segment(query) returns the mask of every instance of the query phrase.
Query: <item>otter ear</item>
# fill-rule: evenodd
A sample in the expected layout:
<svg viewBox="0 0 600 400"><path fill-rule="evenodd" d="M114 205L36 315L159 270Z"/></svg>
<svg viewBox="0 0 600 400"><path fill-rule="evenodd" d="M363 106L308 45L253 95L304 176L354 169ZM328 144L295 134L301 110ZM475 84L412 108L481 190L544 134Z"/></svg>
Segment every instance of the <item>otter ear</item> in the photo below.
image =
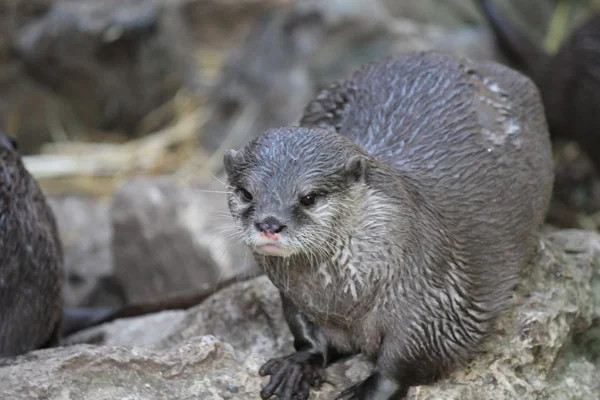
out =
<svg viewBox="0 0 600 400"><path fill-rule="evenodd" d="M223 159L224 166L227 174L231 176L236 169L236 165L240 162L242 157L240 152L233 149L230 149L225 152Z"/></svg>
<svg viewBox="0 0 600 400"><path fill-rule="evenodd" d="M354 155L347 160L344 168L346 173L349 178L355 181L360 181L364 180L368 169L367 162L366 158L361 155Z"/></svg>

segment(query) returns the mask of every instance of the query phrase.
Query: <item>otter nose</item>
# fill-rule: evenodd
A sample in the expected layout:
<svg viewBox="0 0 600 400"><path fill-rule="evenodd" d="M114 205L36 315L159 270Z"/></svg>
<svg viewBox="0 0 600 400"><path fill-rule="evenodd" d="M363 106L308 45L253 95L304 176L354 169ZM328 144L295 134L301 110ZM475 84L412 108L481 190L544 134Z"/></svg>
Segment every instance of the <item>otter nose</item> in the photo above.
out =
<svg viewBox="0 0 600 400"><path fill-rule="evenodd" d="M286 226L279 222L276 218L272 217L267 217L261 222L256 222L256 226L259 231L264 233L271 234L280 233Z"/></svg>

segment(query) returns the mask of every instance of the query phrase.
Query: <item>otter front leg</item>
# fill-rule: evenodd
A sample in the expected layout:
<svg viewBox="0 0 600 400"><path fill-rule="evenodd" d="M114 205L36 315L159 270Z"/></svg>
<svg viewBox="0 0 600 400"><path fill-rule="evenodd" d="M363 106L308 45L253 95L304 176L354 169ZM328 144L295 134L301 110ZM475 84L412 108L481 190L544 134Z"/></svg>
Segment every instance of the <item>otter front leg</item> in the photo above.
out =
<svg viewBox="0 0 600 400"><path fill-rule="evenodd" d="M375 367L370 375L364 380L342 391L335 400L400 400L404 399L408 392L409 388L415 384L420 384L431 381L430 379L420 375L420 369L424 365L416 362L409 361L403 358L402 353L398 353L397 338L383 342Z"/></svg>
<svg viewBox="0 0 600 400"><path fill-rule="evenodd" d="M309 396L310 387L319 388L325 378L325 368L332 363L345 355L329 345L320 328L310 321L293 304L284 294L280 292L282 301L284 316L294 338L294 346L296 353L283 357L269 360L258 370L261 376L271 375L269 382L262 390L260 394L263 399L267 399L274 395L280 400L306 400Z"/></svg>

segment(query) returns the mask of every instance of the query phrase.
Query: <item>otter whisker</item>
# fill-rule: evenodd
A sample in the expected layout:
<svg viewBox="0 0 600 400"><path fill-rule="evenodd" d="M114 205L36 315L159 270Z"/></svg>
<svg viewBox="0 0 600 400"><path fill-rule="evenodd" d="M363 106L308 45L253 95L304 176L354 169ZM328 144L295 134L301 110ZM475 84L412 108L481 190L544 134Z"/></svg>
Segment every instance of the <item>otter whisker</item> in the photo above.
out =
<svg viewBox="0 0 600 400"><path fill-rule="evenodd" d="M216 181L226 187L231 187L228 184L222 181L216 177L213 173L209 171L210 176Z"/></svg>

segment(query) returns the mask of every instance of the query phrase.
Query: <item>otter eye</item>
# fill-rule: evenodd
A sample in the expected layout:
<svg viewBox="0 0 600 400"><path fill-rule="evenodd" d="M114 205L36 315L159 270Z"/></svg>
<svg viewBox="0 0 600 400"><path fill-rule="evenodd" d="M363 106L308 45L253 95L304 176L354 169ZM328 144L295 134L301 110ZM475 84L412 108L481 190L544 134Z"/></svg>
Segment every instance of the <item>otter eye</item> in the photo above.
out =
<svg viewBox="0 0 600 400"><path fill-rule="evenodd" d="M253 197L250 192L249 192L245 189L240 187L238 190L241 196L242 200L246 201L244 202L249 202L253 200Z"/></svg>
<svg viewBox="0 0 600 400"><path fill-rule="evenodd" d="M305 206L309 206L314 204L316 200L317 196L316 194L312 193L305 196L304 196L300 199L300 203Z"/></svg>

